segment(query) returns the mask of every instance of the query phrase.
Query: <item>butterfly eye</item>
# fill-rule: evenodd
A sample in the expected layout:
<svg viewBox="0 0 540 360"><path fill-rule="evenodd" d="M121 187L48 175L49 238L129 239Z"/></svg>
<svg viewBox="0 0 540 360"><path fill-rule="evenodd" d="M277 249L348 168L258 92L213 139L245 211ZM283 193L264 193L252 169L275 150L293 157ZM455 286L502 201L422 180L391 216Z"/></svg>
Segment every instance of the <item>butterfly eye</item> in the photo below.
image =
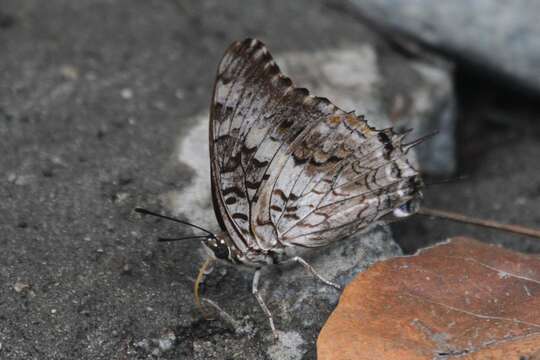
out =
<svg viewBox="0 0 540 360"><path fill-rule="evenodd" d="M208 246L212 251L216 257L216 258L225 260L229 258L229 248L227 245L223 240L211 239L207 244Z"/></svg>

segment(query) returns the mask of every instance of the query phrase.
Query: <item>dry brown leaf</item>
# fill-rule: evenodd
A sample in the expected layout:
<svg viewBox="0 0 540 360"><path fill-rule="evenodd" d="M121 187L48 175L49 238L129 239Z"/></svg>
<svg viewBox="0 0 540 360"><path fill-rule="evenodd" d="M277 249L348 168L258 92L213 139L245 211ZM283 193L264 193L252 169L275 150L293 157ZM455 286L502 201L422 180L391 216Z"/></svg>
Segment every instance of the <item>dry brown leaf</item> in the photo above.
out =
<svg viewBox="0 0 540 360"><path fill-rule="evenodd" d="M414 256L395 258L377 264L359 275L345 290L336 309L322 330L318 340L318 360L409 359L496 359L527 360L540 359L540 258L515 252L467 238L455 238L447 243L427 249Z"/></svg>

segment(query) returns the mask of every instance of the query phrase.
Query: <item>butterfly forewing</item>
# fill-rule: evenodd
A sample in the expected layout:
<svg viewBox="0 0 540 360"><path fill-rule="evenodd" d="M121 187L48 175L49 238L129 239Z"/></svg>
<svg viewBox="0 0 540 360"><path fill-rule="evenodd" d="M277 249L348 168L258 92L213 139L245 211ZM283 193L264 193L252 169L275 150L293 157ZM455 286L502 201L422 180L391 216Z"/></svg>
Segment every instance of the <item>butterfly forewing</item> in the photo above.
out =
<svg viewBox="0 0 540 360"><path fill-rule="evenodd" d="M415 181L417 173L407 160L401 144L402 136L396 134L390 129L379 131L370 127L362 117L346 113L326 99L310 96L307 90L294 87L290 79L283 75L262 43L249 39L234 44L227 50L219 66L211 109L210 136L212 187L216 215L224 230L228 232L241 252L248 249L267 250L290 245L319 246L357 231L419 194L419 182Z"/></svg>

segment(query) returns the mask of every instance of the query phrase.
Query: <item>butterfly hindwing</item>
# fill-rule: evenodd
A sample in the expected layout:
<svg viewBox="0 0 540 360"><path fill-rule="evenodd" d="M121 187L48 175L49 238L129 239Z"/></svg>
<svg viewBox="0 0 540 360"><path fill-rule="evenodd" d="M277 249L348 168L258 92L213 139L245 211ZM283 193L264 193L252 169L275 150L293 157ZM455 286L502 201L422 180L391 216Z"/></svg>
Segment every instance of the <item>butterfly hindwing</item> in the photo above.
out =
<svg viewBox="0 0 540 360"><path fill-rule="evenodd" d="M419 196L420 183L415 169L409 164L401 142L403 136L395 134L391 129L379 131L368 126L365 120L352 114L332 116L314 126L310 132L290 147L291 155L284 169L275 183L274 188L285 194L286 201L277 196L273 196L270 207L273 221L277 229L279 241L286 245L320 246L366 227L414 197Z"/></svg>

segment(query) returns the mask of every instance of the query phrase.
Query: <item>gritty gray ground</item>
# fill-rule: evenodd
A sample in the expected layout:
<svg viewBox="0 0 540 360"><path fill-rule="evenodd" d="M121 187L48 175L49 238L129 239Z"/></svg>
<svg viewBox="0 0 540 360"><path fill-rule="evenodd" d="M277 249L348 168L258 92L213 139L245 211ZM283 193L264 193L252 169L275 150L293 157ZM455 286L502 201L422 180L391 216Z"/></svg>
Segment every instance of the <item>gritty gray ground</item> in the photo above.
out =
<svg viewBox="0 0 540 360"><path fill-rule="evenodd" d="M360 23L320 1L245 2L140 0L136 1L71 1L7 0L0 4L0 278L0 359L131 359L157 357L168 359L270 359L266 324L250 294L248 277L237 271L222 272L228 282L215 275L208 287L212 297L232 297L241 309L234 314L254 314L242 324L253 339L234 332L220 321L205 322L192 304L191 287L199 265L196 246L187 242L164 247L151 241L159 234L181 234L175 225L142 220L131 212L136 204L159 208L158 195L184 187L193 171L172 158L177 137L195 124L179 121L201 112L209 102L216 65L226 45L239 38L257 37L272 45L273 52L331 47L338 43L352 43L372 36ZM486 92L485 80L462 77L468 86L458 88L461 97L460 168L470 179L434 187L426 191L426 204L540 228L538 206L540 199L540 139L534 100L494 90ZM540 247L530 240L445 223L411 219L394 228L396 237L408 252L452 235L469 234L522 250L539 251ZM275 349L274 354L300 354L305 360L314 358L314 333L309 347L290 335L287 349ZM321 314L328 314L331 309L321 307Z"/></svg>

